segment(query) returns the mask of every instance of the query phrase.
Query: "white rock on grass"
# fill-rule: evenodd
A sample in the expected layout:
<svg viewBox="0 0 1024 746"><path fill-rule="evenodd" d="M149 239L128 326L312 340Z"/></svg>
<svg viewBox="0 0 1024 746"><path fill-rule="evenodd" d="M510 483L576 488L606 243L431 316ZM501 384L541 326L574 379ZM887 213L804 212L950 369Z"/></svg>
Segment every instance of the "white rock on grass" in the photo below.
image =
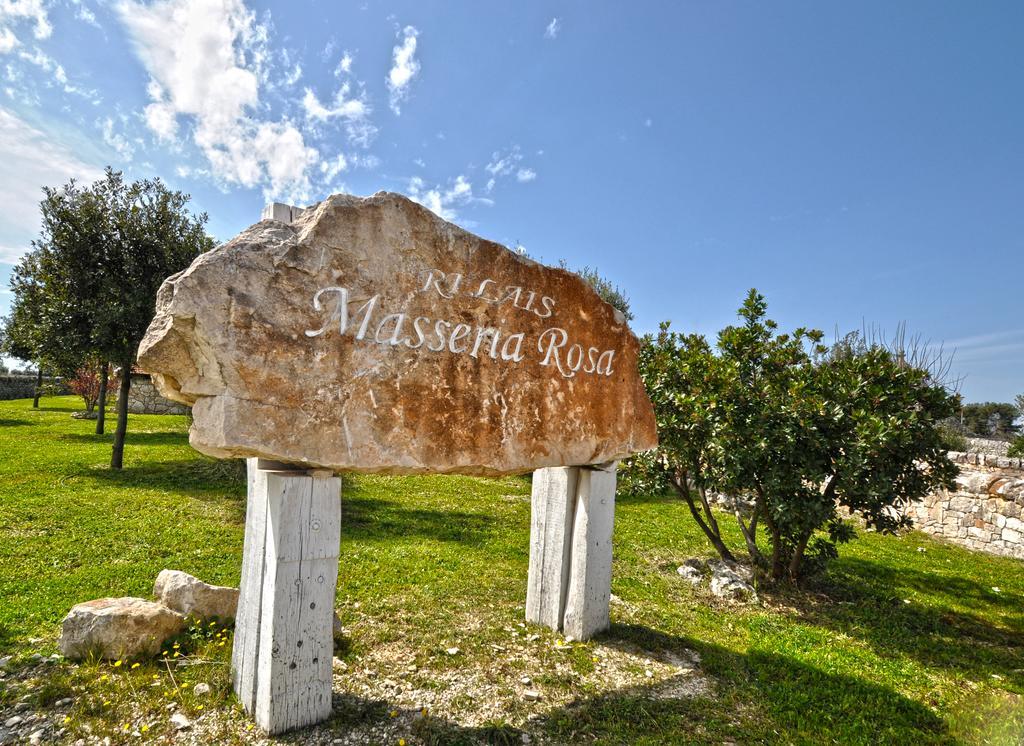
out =
<svg viewBox="0 0 1024 746"><path fill-rule="evenodd" d="M710 589L712 594L718 597L739 601L753 601L757 599L756 591L749 581L752 576L750 569L720 560L712 560L707 563L711 573Z"/></svg>
<svg viewBox="0 0 1024 746"><path fill-rule="evenodd" d="M172 714L169 719L172 726L179 731L191 728L192 722L182 713L177 712Z"/></svg>
<svg viewBox="0 0 1024 746"><path fill-rule="evenodd" d="M154 594L162 604L186 616L208 619L234 620L238 602L239 590L235 588L211 585L204 582L185 572L165 569L158 574L154 587Z"/></svg>
<svg viewBox="0 0 1024 746"><path fill-rule="evenodd" d="M687 560L677 568L677 574L687 581L694 585L698 585L704 580L706 573L706 565L702 560L695 558Z"/></svg>
<svg viewBox="0 0 1024 746"><path fill-rule="evenodd" d="M74 606L64 620L58 646L64 656L77 661L92 654L108 661L156 656L164 641L182 631L184 627L184 616L160 604L138 598L100 598Z"/></svg>
<svg viewBox="0 0 1024 746"><path fill-rule="evenodd" d="M211 691L210 684L203 682L196 684L193 689L193 694L198 697L203 696L209 695Z"/></svg>

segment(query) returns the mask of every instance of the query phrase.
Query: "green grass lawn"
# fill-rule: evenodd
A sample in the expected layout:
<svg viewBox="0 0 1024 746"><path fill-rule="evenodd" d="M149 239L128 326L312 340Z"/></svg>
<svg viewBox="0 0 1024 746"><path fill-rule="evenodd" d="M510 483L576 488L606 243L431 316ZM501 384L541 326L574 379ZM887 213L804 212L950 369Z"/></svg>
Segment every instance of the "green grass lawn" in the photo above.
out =
<svg viewBox="0 0 1024 746"><path fill-rule="evenodd" d="M1024 743L1024 563L969 552L916 533L897 538L866 534L844 549L827 578L803 591L761 589L761 605L727 605L683 581L674 570L684 558L711 552L682 504L668 497L621 498L616 513L612 630L593 642L565 642L551 632L522 625L529 541L529 480L525 479L345 477L338 607L345 628L335 716L325 727L334 734L392 719L406 728L407 743L518 742L524 730L536 741L628 743ZM71 419L78 399L45 398L37 411L29 401L0 402L0 655L14 655L16 671L34 653L54 653L60 621L73 604L102 596L148 595L161 568L182 569L212 583L238 585L244 518L244 483L238 466L206 459L190 449L183 417L131 416L123 471L108 470L111 437L93 435L94 422ZM173 701L193 718L209 718L217 742L245 742L247 722L230 697L229 638L208 630L181 640L178 650L198 664L181 668L145 661L139 667L59 663L0 680L0 717L21 697L42 708L65 695L76 697L66 724L68 742L89 730L125 740L167 734L165 703ZM701 663L675 696L665 696L667 661L693 652ZM411 705L410 690L444 703L425 717ZM525 674L544 695L541 703L525 703L518 693ZM216 696L202 701L191 694L192 682L211 682ZM397 694L384 679L406 681Z"/></svg>

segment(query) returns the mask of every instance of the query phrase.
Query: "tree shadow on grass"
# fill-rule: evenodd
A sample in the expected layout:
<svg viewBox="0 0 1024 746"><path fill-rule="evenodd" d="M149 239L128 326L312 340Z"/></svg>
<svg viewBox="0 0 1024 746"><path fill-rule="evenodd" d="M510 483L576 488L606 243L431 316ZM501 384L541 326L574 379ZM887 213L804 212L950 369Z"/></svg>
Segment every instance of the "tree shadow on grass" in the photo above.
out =
<svg viewBox="0 0 1024 746"><path fill-rule="evenodd" d="M125 443L126 452L133 446L188 446L188 434L177 430L142 432L132 432L130 428L126 434ZM92 444L113 442L113 428L111 425L104 434L100 435L93 433L68 433L60 435L58 439L66 441Z"/></svg>
<svg viewBox="0 0 1024 746"><path fill-rule="evenodd" d="M989 679L994 673L1020 692L1024 691L1024 599L1015 594L994 592L974 580L964 577L889 566L861 559L847 558L830 576L828 586L822 589L827 600L815 600L808 596L796 601L803 619L811 623L863 639L882 657L909 656L930 667L951 669L977 679ZM912 599L904 600L910 590L938 602L935 606L924 605ZM974 605L988 617L955 609L955 605ZM991 621L994 616L1000 618L1004 626L997 626Z"/></svg>
<svg viewBox="0 0 1024 746"><path fill-rule="evenodd" d="M684 658L693 650L701 654L701 673L681 673L668 681L610 690L578 698L518 726L498 721L472 727L433 714L426 718L398 703L335 692L332 720L325 726L339 736L358 729L372 741L381 739L388 723L397 723L424 744L517 744L525 742L524 735L550 743L590 742L624 744L705 743L954 743L943 721L928 708L884 686L846 675L828 673L783 655L758 651L743 654L695 639L672 635L639 625L614 625L597 643L664 660L667 653ZM310 734L300 731L281 740L300 743ZM694 679L704 682L705 686L692 686Z"/></svg>
<svg viewBox="0 0 1024 746"><path fill-rule="evenodd" d="M27 425L34 424L27 420L20 419L0 418L0 427L4 427L23 426Z"/></svg>
<svg viewBox="0 0 1024 746"><path fill-rule="evenodd" d="M440 541L456 541L471 545L484 545L497 528L497 521L490 514L406 507L401 502L368 497L358 493L353 494L343 493L342 506L342 533L344 538L362 541L389 541L401 537L420 536Z"/></svg>
<svg viewBox="0 0 1024 746"><path fill-rule="evenodd" d="M244 521L246 506L246 481L244 464L234 460L221 460L202 458L193 458L164 461L150 461L127 466L121 469L99 468L85 469L80 474L107 484L114 488L142 488L159 491L171 491L202 500L229 504L237 521Z"/></svg>
<svg viewBox="0 0 1024 746"><path fill-rule="evenodd" d="M951 742L944 723L931 710L887 687L849 675L826 672L782 654L757 650L741 653L699 639L668 634L644 625L615 625L598 639L601 643L664 661L666 653L685 658L689 650L699 653L701 671L717 680L708 693L682 698L664 697L665 684L629 688L578 700L545 718L544 732L553 739L566 739L575 731L617 743L636 742L658 743L679 738L679 734L690 733L694 742L719 743L726 738L745 743L839 742L844 743Z"/></svg>
<svg viewBox="0 0 1024 746"><path fill-rule="evenodd" d="M7 652L13 650L18 641L10 627L2 622L0 622L0 655L4 655Z"/></svg>

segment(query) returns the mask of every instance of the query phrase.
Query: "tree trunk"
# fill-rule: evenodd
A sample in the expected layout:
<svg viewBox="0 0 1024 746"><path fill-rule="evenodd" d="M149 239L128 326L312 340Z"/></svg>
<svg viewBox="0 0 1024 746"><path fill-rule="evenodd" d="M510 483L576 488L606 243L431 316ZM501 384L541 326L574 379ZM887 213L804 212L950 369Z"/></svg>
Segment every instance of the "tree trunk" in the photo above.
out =
<svg viewBox="0 0 1024 746"><path fill-rule="evenodd" d="M754 566L765 567L766 561L763 555L757 546L756 540L757 532L757 526L760 515L761 509L760 505L756 505L754 511L751 516L751 520L749 526L744 523L742 513L738 507L734 510L734 514L737 520L744 538L751 561Z"/></svg>
<svg viewBox="0 0 1024 746"><path fill-rule="evenodd" d="M801 537L798 544L794 549L789 565L789 572L791 580L795 582L799 579L804 553L812 532L808 532L807 534Z"/></svg>
<svg viewBox="0 0 1024 746"><path fill-rule="evenodd" d="M107 382L109 370L109 362L103 362L100 368L100 377L98 403L98 408L95 433L98 435L104 435L106 402L107 394Z"/></svg>
<svg viewBox="0 0 1024 746"><path fill-rule="evenodd" d="M117 422L112 452L111 467L117 469L122 469L124 444L127 427L128 411L128 399L130 387L131 362L122 365L121 378L117 406Z"/></svg>
<svg viewBox="0 0 1024 746"><path fill-rule="evenodd" d="M43 373L41 364L38 364L37 379L34 395L33 408L38 408L43 381Z"/></svg>
<svg viewBox="0 0 1024 746"><path fill-rule="evenodd" d="M674 479L668 480L685 501L693 517L722 559L731 562L735 562L734 556L718 534L712 530L708 524L703 520L690 492L685 475L680 480Z"/></svg>

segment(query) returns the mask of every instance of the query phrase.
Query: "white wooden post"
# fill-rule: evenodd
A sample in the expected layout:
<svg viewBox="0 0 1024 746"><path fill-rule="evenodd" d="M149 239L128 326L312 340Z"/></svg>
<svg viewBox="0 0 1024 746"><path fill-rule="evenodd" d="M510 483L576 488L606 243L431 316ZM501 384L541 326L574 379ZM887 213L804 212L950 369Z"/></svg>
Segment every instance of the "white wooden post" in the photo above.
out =
<svg viewBox="0 0 1024 746"><path fill-rule="evenodd" d="M234 685L241 704L270 735L319 722L331 716L334 602L337 580L341 522L340 479L325 471L304 471L271 462L249 459L249 489L241 588L232 659Z"/></svg>
<svg viewBox="0 0 1024 746"><path fill-rule="evenodd" d="M563 619L563 633L578 640L585 640L610 627L610 606L615 489L616 485L616 468L615 463L599 467L582 467L580 471L572 532L572 551Z"/></svg>
<svg viewBox="0 0 1024 746"><path fill-rule="evenodd" d="M561 626L569 577L572 528L580 469L576 467L551 467L534 471L532 481L530 555L526 608L526 620L559 630Z"/></svg>
<svg viewBox="0 0 1024 746"><path fill-rule="evenodd" d="M526 610L527 620L561 631L578 640L587 639L610 626L609 616L616 465L612 463L599 466L545 468L534 472L531 502L531 545Z"/></svg>

